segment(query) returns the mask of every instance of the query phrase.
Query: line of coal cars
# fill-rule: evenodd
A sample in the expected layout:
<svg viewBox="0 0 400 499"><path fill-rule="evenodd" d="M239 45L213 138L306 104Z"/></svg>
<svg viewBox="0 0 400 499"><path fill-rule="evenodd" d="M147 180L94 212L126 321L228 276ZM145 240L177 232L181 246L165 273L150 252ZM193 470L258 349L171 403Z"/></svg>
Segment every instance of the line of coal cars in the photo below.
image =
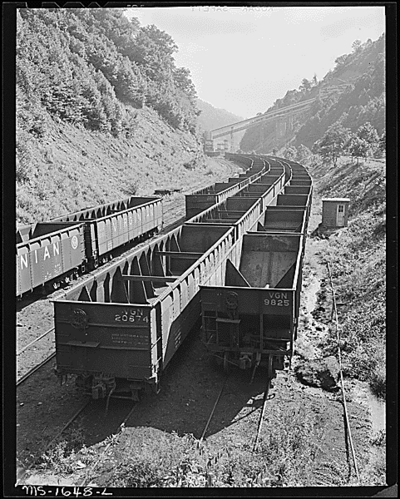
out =
<svg viewBox="0 0 400 499"><path fill-rule="evenodd" d="M242 163L247 170L242 178L230 179L222 189L219 185L208 192L201 191L187 197L188 220L180 226L166 234L151 240L143 248L130 250L119 261L94 271L86 279L67 290L58 291L54 298L57 374L62 378L76 374L76 383L94 398L126 395L136 400L140 391L149 388L158 392L161 374L191 329L202 321L203 339L209 351L226 366L234 364L246 369L267 363L271 372L282 367L284 359L290 359L296 334L305 236L312 195L311 179L302 166L278 158L240 155L229 157ZM204 206L205 196L215 196L208 200Z"/></svg>
<svg viewBox="0 0 400 499"><path fill-rule="evenodd" d="M159 232L163 225L162 201L160 197L139 197L132 196L120 200L88 208L43 222L20 226L16 229L16 294L18 298L31 291L40 288L45 292L53 291L86 271L90 271L112 258L113 252L129 244L140 242ZM224 199L254 179L259 171L242 162L243 169L249 171L211 187L200 191L202 194L187 196L187 213L196 213L202 209L202 205L209 206ZM207 196L202 195L207 191Z"/></svg>
<svg viewBox="0 0 400 499"><path fill-rule="evenodd" d="M44 222L18 227L16 233L16 293L18 298L40 286L47 291L57 289L61 283L67 283L85 270L92 270L112 257L112 252L129 243L139 241L159 231L163 224L162 199L157 197L136 197L132 196L121 200L83 210Z"/></svg>

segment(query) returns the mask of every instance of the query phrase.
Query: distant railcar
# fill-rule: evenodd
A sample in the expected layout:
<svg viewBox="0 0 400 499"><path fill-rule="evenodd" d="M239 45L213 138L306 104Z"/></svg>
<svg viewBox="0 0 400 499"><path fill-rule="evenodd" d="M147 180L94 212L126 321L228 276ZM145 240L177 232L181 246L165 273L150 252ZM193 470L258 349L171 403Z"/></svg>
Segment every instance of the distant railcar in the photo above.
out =
<svg viewBox="0 0 400 499"><path fill-rule="evenodd" d="M162 200L157 197L132 197L90 208L55 218L50 221L19 227L16 233L16 264L17 268L16 293L18 297L41 286L48 290L56 288L70 280L86 270L92 270L112 257L112 252L126 244L142 240L157 232L163 226Z"/></svg>
<svg viewBox="0 0 400 499"><path fill-rule="evenodd" d="M86 265L84 230L84 223L80 222L65 223L61 222L48 222L22 226L17 229L16 260L16 296L21 296L25 293L45 284L50 285L61 277L67 282L74 277L78 270Z"/></svg>

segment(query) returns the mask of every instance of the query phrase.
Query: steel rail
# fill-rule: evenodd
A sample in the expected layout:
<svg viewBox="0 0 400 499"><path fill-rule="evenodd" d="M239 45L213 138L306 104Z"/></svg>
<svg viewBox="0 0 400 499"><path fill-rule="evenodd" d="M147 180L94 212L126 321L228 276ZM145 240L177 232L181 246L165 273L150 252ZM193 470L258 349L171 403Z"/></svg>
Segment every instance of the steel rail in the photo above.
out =
<svg viewBox="0 0 400 499"><path fill-rule="evenodd" d="M226 376L222 387L217 398L215 402L212 410L206 424L204 429L200 438L200 442L201 441L203 440L210 423L214 414L216 408L220 399L226 384L227 380L229 376Z"/></svg>
<svg viewBox="0 0 400 499"><path fill-rule="evenodd" d="M30 370L17 381L16 385L17 387L21 385L27 379L38 370L48 362L55 357L56 353L55 350L54 352L50 354L50 356L45 359L40 363Z"/></svg>
<svg viewBox="0 0 400 499"><path fill-rule="evenodd" d="M85 477L79 486L82 487L86 484L91 475L103 457L110 447L116 440L119 434L124 430L126 422L130 417L137 406L137 403L135 403L124 420L119 426L115 434L112 436L110 441L105 448L89 471L85 473Z"/></svg>
<svg viewBox="0 0 400 499"><path fill-rule="evenodd" d="M64 425L44 448L42 453L45 453L51 445L77 418L81 413L88 405L92 400L86 400L85 402ZM25 478L36 462L38 458L36 458L30 463L27 469L24 469L22 475L18 477L17 484L20 484L21 480Z"/></svg>
<svg viewBox="0 0 400 499"><path fill-rule="evenodd" d="M31 346L37 342L44 337L51 333L55 329L54 326L34 340L32 341L27 345L22 348L17 354L17 356L18 356L28 349Z"/></svg>
<svg viewBox="0 0 400 499"><path fill-rule="evenodd" d="M271 382L271 378L269 377L267 382L266 389L265 388L262 404L262 408L258 423L256 436L253 448L253 452L255 452L258 446L259 436L260 436L263 420L266 407L266 402L268 395L270 387Z"/></svg>
<svg viewBox="0 0 400 499"><path fill-rule="evenodd" d="M360 478L354 446L352 437L350 424L348 415L344 384L342 364L340 344L340 339L339 324L338 320L336 299L329 262L326 262L331 289L332 293L333 309L332 311L335 319L335 325L337 340L338 354L339 368L340 374L341 388L345 418L345 422L348 432L348 436L352 453L353 461L357 477L358 485L360 482Z"/></svg>

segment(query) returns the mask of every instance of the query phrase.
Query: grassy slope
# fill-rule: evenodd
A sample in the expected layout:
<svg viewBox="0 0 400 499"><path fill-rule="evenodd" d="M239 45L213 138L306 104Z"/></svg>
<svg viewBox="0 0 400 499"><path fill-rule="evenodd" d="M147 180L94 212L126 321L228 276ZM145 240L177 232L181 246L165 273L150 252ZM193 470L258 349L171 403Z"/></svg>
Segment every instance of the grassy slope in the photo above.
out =
<svg viewBox="0 0 400 499"><path fill-rule="evenodd" d="M207 179L207 184L215 182L213 174L218 175L219 171L210 170L201 149L201 145L192 135L174 130L159 119L158 115L150 109L137 110L137 126L134 139L117 139L106 135L77 128L65 123L57 123L49 119L49 134L45 140L39 139L32 144L29 180L23 183L17 183L17 223L39 222L84 208L134 195L153 195L155 188L170 187L193 189Z"/></svg>
<svg viewBox="0 0 400 499"><path fill-rule="evenodd" d="M341 304L338 311L343 353L343 361L345 375L369 382L375 393L380 396L385 397L386 370L385 331L386 271L386 229L385 162L375 160L367 160L364 164L356 165L351 159L342 159L337 168L321 165L314 167L311 172L315 180L319 194L323 197L350 197L350 214L348 227L336 232L330 236L326 259L331 262L333 278L337 302ZM335 353L336 347L335 331L323 346L326 354Z"/></svg>

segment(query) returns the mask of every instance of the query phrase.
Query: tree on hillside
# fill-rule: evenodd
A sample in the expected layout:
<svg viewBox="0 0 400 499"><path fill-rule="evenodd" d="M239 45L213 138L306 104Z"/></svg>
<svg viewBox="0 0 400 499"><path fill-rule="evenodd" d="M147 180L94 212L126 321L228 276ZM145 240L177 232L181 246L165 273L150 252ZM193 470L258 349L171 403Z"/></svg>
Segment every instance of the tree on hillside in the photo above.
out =
<svg viewBox="0 0 400 499"><path fill-rule="evenodd" d="M316 73L314 73L312 81L312 86L316 86L318 83L318 81Z"/></svg>
<svg viewBox="0 0 400 499"><path fill-rule="evenodd" d="M186 93L187 96L194 102L197 96L196 90L191 78L190 72L187 68L181 67L173 69L173 76L175 84L179 89Z"/></svg>
<svg viewBox="0 0 400 499"><path fill-rule="evenodd" d="M370 122L368 122L363 125L359 127L357 131L357 135L359 138L364 140L370 145L371 149L373 149L377 147L379 142L379 136L376 129L372 126Z"/></svg>
<svg viewBox="0 0 400 499"><path fill-rule="evenodd" d="M311 157L312 153L310 149L304 145L302 144L300 144L297 148L297 152L296 161L302 163Z"/></svg>
<svg viewBox="0 0 400 499"><path fill-rule="evenodd" d="M370 155L373 155L375 151L379 148L379 143L380 141L379 136L375 128L368 122L358 128L357 133L352 136L349 141L346 147L352 156L357 158L357 165L360 158L365 158Z"/></svg>
<svg viewBox="0 0 400 499"><path fill-rule="evenodd" d="M335 60L335 64L336 64L335 70L337 69L345 63L348 57L348 54L345 54L340 56Z"/></svg>
<svg viewBox="0 0 400 499"><path fill-rule="evenodd" d="M358 39L353 42L352 47L353 52L357 52L361 50L362 44L361 40Z"/></svg>
<svg viewBox="0 0 400 499"><path fill-rule="evenodd" d="M306 92L310 91L312 86L312 82L304 78L299 88L301 92L302 91Z"/></svg>
<svg viewBox="0 0 400 499"><path fill-rule="evenodd" d="M370 149L368 142L366 140L354 135L349 141L346 149L350 152L351 156L356 157L358 166L359 162L359 157L366 158Z"/></svg>
<svg viewBox="0 0 400 499"><path fill-rule="evenodd" d="M285 149L283 153L283 156L287 159L295 161L297 155L297 151L295 147L291 146L290 147Z"/></svg>
<svg viewBox="0 0 400 499"><path fill-rule="evenodd" d="M333 162L336 167L338 158L343 154L345 146L349 139L350 134L350 130L343 127L340 123L335 123L327 130L322 139L316 142L313 147L313 152L321 155L323 158Z"/></svg>
<svg viewBox="0 0 400 499"><path fill-rule="evenodd" d="M386 130L385 128L379 140L377 151L379 153L379 157L386 155Z"/></svg>

